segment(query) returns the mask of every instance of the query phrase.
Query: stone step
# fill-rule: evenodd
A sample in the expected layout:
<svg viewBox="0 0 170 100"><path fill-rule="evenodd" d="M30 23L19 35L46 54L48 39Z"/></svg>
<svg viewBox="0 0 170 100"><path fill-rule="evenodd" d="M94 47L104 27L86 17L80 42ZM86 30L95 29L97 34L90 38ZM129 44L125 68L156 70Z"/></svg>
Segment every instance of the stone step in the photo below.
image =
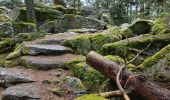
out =
<svg viewBox="0 0 170 100"><path fill-rule="evenodd" d="M40 89L36 86L33 84L20 84L22 85L18 85L10 87L4 90L6 91L3 91L2 96L2 100L40 100L41 98L40 94L39 93Z"/></svg>
<svg viewBox="0 0 170 100"><path fill-rule="evenodd" d="M36 44L26 44L22 51L22 54L27 55L59 55L69 53L73 53L73 50L69 48L59 45L50 45Z"/></svg>
<svg viewBox="0 0 170 100"><path fill-rule="evenodd" d="M72 32L67 32L65 33L61 33L55 34L45 35L43 38L35 40L34 42L36 42L38 44L62 44L64 41L69 39L80 34Z"/></svg>
<svg viewBox="0 0 170 100"><path fill-rule="evenodd" d="M51 56L25 56L21 57L20 63L21 65L26 67L29 68L37 69L42 70L48 70L52 69L61 68L64 63L74 59L78 59L83 56L71 54L63 54L65 55Z"/></svg>

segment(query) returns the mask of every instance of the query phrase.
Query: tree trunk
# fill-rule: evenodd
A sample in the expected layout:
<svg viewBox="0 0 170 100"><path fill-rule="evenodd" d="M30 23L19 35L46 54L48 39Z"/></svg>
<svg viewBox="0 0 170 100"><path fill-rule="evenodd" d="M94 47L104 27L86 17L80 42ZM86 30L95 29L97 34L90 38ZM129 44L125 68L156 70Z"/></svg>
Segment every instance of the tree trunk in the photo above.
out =
<svg viewBox="0 0 170 100"><path fill-rule="evenodd" d="M131 72L125 69L124 69L121 74L121 79L122 77L121 84L123 86L124 86L126 82L129 78L131 75L132 77L127 84L127 89L125 90L130 90L134 92L132 93L136 93L142 97L146 100L170 100L170 91L167 89L162 88L155 84L149 81L145 78L137 75L137 74ZM113 80L117 80L116 79L117 74L122 66L105 58L102 56L92 51L87 56L87 64L88 64L96 69L105 75L109 78Z"/></svg>
<svg viewBox="0 0 170 100"><path fill-rule="evenodd" d="M34 5L34 0L25 0L26 6L26 18L28 22L35 22L35 18Z"/></svg>

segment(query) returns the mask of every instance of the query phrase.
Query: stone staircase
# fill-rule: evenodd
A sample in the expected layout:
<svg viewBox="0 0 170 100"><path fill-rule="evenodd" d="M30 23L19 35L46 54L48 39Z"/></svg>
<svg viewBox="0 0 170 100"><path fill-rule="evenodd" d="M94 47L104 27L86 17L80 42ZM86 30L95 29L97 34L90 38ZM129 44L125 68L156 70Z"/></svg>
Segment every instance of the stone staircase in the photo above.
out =
<svg viewBox="0 0 170 100"><path fill-rule="evenodd" d="M24 43L24 47L21 52L23 56L20 59L20 64L25 67L28 68L30 68L42 70L48 70L52 69L61 68L64 63L77 58L82 57L82 56L74 54L73 55L73 50L67 47L63 46L62 47L62 42L74 36L79 35L75 33L60 33L62 34L57 34L47 35L43 38L30 42L28 42Z"/></svg>

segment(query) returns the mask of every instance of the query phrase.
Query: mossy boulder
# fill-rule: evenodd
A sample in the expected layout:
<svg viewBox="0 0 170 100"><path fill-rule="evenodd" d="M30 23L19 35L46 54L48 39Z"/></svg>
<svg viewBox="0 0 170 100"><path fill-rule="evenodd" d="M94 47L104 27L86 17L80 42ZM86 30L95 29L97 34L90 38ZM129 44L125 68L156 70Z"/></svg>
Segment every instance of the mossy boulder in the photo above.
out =
<svg viewBox="0 0 170 100"><path fill-rule="evenodd" d="M145 72L146 71L155 81L162 82L164 82L168 84L169 81L170 83L170 45L169 45L165 47L158 52L156 54L151 57L150 57L144 61L140 66L139 64L139 68L143 68Z"/></svg>
<svg viewBox="0 0 170 100"><path fill-rule="evenodd" d="M56 33L54 32L58 29L56 29L58 25L58 21L56 20L52 21L50 21L46 23L45 23L39 27L40 32L41 31L44 31L48 33Z"/></svg>
<svg viewBox="0 0 170 100"><path fill-rule="evenodd" d="M137 53L141 50L145 49L148 45L152 40L152 42L148 49L137 59L135 59L140 61L137 61L137 64L141 63L144 59L150 55L154 54L164 47L170 43L170 35L166 34L162 35L142 35L135 37L130 38L116 42L103 45L102 49L102 53L105 55L111 54L114 55L119 55L120 57L124 57L128 60L130 60L135 57Z"/></svg>
<svg viewBox="0 0 170 100"><path fill-rule="evenodd" d="M165 34L170 33L170 27L168 27L168 24L166 20L164 19L161 19L154 21L154 24L152 28L152 34Z"/></svg>
<svg viewBox="0 0 170 100"><path fill-rule="evenodd" d="M35 7L35 13L37 24L38 27L45 23L45 22L55 20L60 20L63 14L62 12L58 11L48 7ZM20 8L20 13L18 17L18 20L26 21L26 9L27 8L24 7Z"/></svg>
<svg viewBox="0 0 170 100"><path fill-rule="evenodd" d="M110 13L103 13L101 17L101 20L109 24L113 24Z"/></svg>
<svg viewBox="0 0 170 100"><path fill-rule="evenodd" d="M92 29L96 29L101 30L106 28L106 23L105 23L101 21L85 17L77 15L71 14L67 14L63 15L63 16L58 26L58 32L64 32L68 30L69 29L79 29L83 28Z"/></svg>
<svg viewBox="0 0 170 100"><path fill-rule="evenodd" d="M21 33L16 36L19 42L20 40L21 42L24 41L33 41L34 40L42 37L45 36L46 32L33 32L29 33Z"/></svg>
<svg viewBox="0 0 170 100"><path fill-rule="evenodd" d="M11 22L3 22L5 23L0 23L0 38L3 38L6 37L4 38L8 37L12 37L13 35L13 30Z"/></svg>
<svg viewBox="0 0 170 100"><path fill-rule="evenodd" d="M69 87L74 94L76 94L85 93L86 91L86 89L82 83L80 79L73 77L67 76L66 79L66 81Z"/></svg>
<svg viewBox="0 0 170 100"><path fill-rule="evenodd" d="M84 56L80 56L82 57L76 58L70 61L63 64L62 68L65 69L70 69L74 68L74 67L77 63L84 62L86 61L86 57Z"/></svg>
<svg viewBox="0 0 170 100"><path fill-rule="evenodd" d="M36 27L35 23L21 22L17 23L19 22L13 22L12 26L13 25L14 32L16 35L20 33L27 33L36 31Z"/></svg>
<svg viewBox="0 0 170 100"><path fill-rule="evenodd" d="M106 80L106 77L103 75L98 71L89 66L84 62L80 62L82 63L77 63L73 68L72 66L71 70L73 74L74 75L82 80L83 83L88 91L90 91L97 92L99 88L101 83L105 80Z"/></svg>
<svg viewBox="0 0 170 100"><path fill-rule="evenodd" d="M80 97L73 99L76 100L108 100L108 99L101 97L96 94L87 94L85 95L84 95Z"/></svg>
<svg viewBox="0 0 170 100"><path fill-rule="evenodd" d="M95 51L99 52L100 51L102 46L107 43L110 43L115 42L122 39L123 35L124 34L120 33L119 29L114 27L113 28L109 28L109 29L101 33L87 34L79 35L74 37L70 39L65 41L64 44L64 45L69 47L73 49L76 53L80 54L85 55L90 51L92 50Z"/></svg>
<svg viewBox="0 0 170 100"><path fill-rule="evenodd" d="M132 30L134 34L138 35L142 34L146 34L150 33L152 26L152 21L149 20L139 19L137 20L135 20L130 26L131 31Z"/></svg>
<svg viewBox="0 0 170 100"><path fill-rule="evenodd" d="M15 39L11 38L8 38L4 39L0 39L0 53L3 53L12 51L16 43Z"/></svg>

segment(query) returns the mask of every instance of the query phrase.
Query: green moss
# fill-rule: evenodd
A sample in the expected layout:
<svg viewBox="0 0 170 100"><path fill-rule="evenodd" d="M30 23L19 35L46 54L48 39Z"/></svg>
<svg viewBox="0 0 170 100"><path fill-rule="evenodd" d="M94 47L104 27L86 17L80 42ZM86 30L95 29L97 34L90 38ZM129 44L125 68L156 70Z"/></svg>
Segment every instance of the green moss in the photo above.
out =
<svg viewBox="0 0 170 100"><path fill-rule="evenodd" d="M76 53L80 54L85 55L90 51L92 50L95 51L100 51L101 48L104 44L117 41L120 40L121 40L121 36L117 35L110 34L104 33L98 33L90 35L88 34L76 36L73 38L69 40L66 40L64 43L64 45L69 47L73 49Z"/></svg>
<svg viewBox="0 0 170 100"><path fill-rule="evenodd" d="M0 14L0 22L6 22L11 20L7 17L5 16L1 16Z"/></svg>
<svg viewBox="0 0 170 100"><path fill-rule="evenodd" d="M36 22L37 20L40 24L41 23L47 20L50 21L51 20L60 19L62 17L63 13L61 12L48 7L35 7L35 8ZM26 21L26 9L27 8L24 7L20 8L20 13L18 17L19 20Z"/></svg>
<svg viewBox="0 0 170 100"><path fill-rule="evenodd" d="M51 8L55 10L56 10L60 11L64 13L65 9L65 7L61 5L50 5L52 6L48 6Z"/></svg>
<svg viewBox="0 0 170 100"><path fill-rule="evenodd" d="M155 72L154 79L155 80L161 82L168 82L166 83L170 82L170 74L169 76L165 74L167 73L162 72L157 72L156 74Z"/></svg>
<svg viewBox="0 0 170 100"><path fill-rule="evenodd" d="M0 54L0 67L5 67L5 63L7 54Z"/></svg>
<svg viewBox="0 0 170 100"><path fill-rule="evenodd" d="M22 22L16 23L18 22L13 22L13 26L14 32L15 34L28 32L32 32L36 30L36 24L34 23Z"/></svg>
<svg viewBox="0 0 170 100"><path fill-rule="evenodd" d="M96 94L87 94L85 95L84 95L80 97L73 99L76 100L108 100L108 99L101 97Z"/></svg>
<svg viewBox="0 0 170 100"><path fill-rule="evenodd" d="M77 18L77 15L73 14L64 14L63 17L64 18L74 19Z"/></svg>
<svg viewBox="0 0 170 100"><path fill-rule="evenodd" d="M20 44L16 45L16 47L13 52L10 53L7 57L7 59L13 59L21 56L21 52L24 45L23 44Z"/></svg>
<svg viewBox="0 0 170 100"><path fill-rule="evenodd" d="M96 70L91 67L90 67L84 62L76 64L72 69L71 67L71 70L76 77L80 78L83 82L83 83L86 87L88 91L92 91L95 92L93 91L97 92L99 87L100 87L100 84L105 80L106 80L105 76L100 73L100 72Z"/></svg>
<svg viewBox="0 0 170 100"><path fill-rule="evenodd" d="M46 33L44 32L33 32L29 33L21 33L16 36L18 37L20 41L32 41L39 38L43 37Z"/></svg>
<svg viewBox="0 0 170 100"><path fill-rule="evenodd" d="M117 56L108 55L104 57L106 57L106 58L114 62L120 63L122 66L125 62L121 57Z"/></svg>
<svg viewBox="0 0 170 100"><path fill-rule="evenodd" d="M154 55L155 56L150 57L143 62L139 67L146 68L147 68L151 67L159 61L159 60L164 58L164 56L165 58L167 54L170 53L170 45L169 45L165 47Z"/></svg>
<svg viewBox="0 0 170 100"><path fill-rule="evenodd" d="M103 54L106 55L110 54L114 55L118 55L122 57L126 57L129 61L130 60L138 53L135 54L133 50L133 48L138 50L142 50L146 48L151 41L152 41L152 43L149 48L144 52L146 52L150 54L154 54L164 47L170 43L170 35L166 34L162 35L155 35L157 36L151 35L139 35L141 36L134 37L127 39L116 42L103 45L102 50Z"/></svg>
<svg viewBox="0 0 170 100"><path fill-rule="evenodd" d="M76 58L70 61L63 64L62 67L64 69L70 69L76 65L76 64L81 62L85 62L86 58L87 57L81 56L83 57Z"/></svg>
<svg viewBox="0 0 170 100"><path fill-rule="evenodd" d="M15 67L16 65L16 63L12 61L5 61L5 67L8 68Z"/></svg>
<svg viewBox="0 0 170 100"><path fill-rule="evenodd" d="M13 51L13 49L15 45L16 44L14 39L12 38L5 38L7 39L2 39L0 42L0 53L10 52L12 49Z"/></svg>
<svg viewBox="0 0 170 100"><path fill-rule="evenodd" d="M54 93L54 94L58 96L62 96L62 92L60 88L59 87L55 87L49 90Z"/></svg>
<svg viewBox="0 0 170 100"><path fill-rule="evenodd" d="M165 34L170 33L170 29L168 27L166 20L162 19L158 20L156 20L152 28L152 33L155 34Z"/></svg>

